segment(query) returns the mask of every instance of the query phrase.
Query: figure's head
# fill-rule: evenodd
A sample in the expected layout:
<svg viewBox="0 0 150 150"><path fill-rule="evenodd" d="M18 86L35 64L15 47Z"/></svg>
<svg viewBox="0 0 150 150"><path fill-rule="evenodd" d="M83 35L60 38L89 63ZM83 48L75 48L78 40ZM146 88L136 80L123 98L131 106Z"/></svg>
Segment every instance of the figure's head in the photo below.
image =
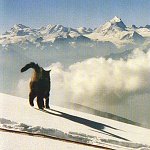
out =
<svg viewBox="0 0 150 150"><path fill-rule="evenodd" d="M45 78L50 78L50 74L51 70L44 70L43 68L42 77Z"/></svg>

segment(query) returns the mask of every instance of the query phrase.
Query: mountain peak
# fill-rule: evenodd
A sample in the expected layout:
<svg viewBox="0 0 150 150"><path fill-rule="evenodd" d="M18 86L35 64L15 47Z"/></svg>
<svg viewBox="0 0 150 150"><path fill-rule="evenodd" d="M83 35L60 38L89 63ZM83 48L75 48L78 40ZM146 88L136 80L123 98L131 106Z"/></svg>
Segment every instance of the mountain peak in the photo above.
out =
<svg viewBox="0 0 150 150"><path fill-rule="evenodd" d="M126 27L126 26L121 19L116 16L108 22L112 23L110 24L113 25L114 25L120 28L125 29Z"/></svg>
<svg viewBox="0 0 150 150"><path fill-rule="evenodd" d="M130 26L134 29L137 29L137 26L135 25Z"/></svg>
<svg viewBox="0 0 150 150"><path fill-rule="evenodd" d="M65 27L64 26L59 24L55 25L50 24L46 26L47 27L43 29L45 30L46 28L47 32L51 33L56 32L67 32L69 28Z"/></svg>
<svg viewBox="0 0 150 150"><path fill-rule="evenodd" d="M114 18L109 21L111 24L111 26L115 26L121 28L119 29L125 30L126 26L121 19L115 16Z"/></svg>
<svg viewBox="0 0 150 150"><path fill-rule="evenodd" d="M26 26L22 24L15 24L10 30L8 33L12 35L22 36L26 35L30 35L28 34L34 31L29 27ZM7 33L6 32L6 34L7 34Z"/></svg>
<svg viewBox="0 0 150 150"><path fill-rule="evenodd" d="M94 31L101 33L99 32L101 32L105 35L109 33L110 32L116 31L114 32L118 31L122 31L126 30L126 25L123 23L121 19L116 16L115 17L101 26Z"/></svg>
<svg viewBox="0 0 150 150"><path fill-rule="evenodd" d="M13 27L13 28L18 29L19 29L30 28L22 24L15 24Z"/></svg>
<svg viewBox="0 0 150 150"><path fill-rule="evenodd" d="M116 22L122 22L122 21L119 17L115 16L114 18L109 21L113 23Z"/></svg>

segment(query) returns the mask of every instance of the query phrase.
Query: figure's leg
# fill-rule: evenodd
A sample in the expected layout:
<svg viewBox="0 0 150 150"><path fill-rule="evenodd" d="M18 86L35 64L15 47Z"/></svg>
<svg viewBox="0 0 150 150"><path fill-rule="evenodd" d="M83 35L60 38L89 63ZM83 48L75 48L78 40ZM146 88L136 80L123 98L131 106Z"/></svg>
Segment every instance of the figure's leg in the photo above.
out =
<svg viewBox="0 0 150 150"><path fill-rule="evenodd" d="M29 103L31 106L35 106L34 105L33 101L36 96L33 92L30 92L29 95Z"/></svg>
<svg viewBox="0 0 150 150"><path fill-rule="evenodd" d="M37 96L37 104L39 108L39 109L43 109L44 108L44 104L43 97L41 96Z"/></svg>
<svg viewBox="0 0 150 150"><path fill-rule="evenodd" d="M50 108L49 103L49 93L47 93L45 97L46 101L45 102L45 108L49 109Z"/></svg>
<svg viewBox="0 0 150 150"><path fill-rule="evenodd" d="M50 97L46 98L46 108L49 109L50 109L49 102L49 98Z"/></svg>

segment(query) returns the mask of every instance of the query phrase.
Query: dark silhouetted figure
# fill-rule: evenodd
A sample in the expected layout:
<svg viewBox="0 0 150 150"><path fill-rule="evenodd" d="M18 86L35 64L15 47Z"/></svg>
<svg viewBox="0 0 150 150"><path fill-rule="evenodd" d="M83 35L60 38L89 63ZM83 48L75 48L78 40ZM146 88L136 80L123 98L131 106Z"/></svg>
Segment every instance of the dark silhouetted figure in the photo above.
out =
<svg viewBox="0 0 150 150"><path fill-rule="evenodd" d="M33 101L36 96L37 98L37 104L39 108L39 109L43 109L44 107L46 108L50 108L49 105L49 100L50 84L51 84L50 81L50 73L51 69L50 71L46 71L41 67L37 64L36 64L33 62L30 63L24 66L21 70L21 72L23 72L29 69L30 68L34 69L34 70L30 83L30 89L29 98L29 102L31 106L35 106L34 105ZM46 99L45 102L45 106L44 103L44 98Z"/></svg>

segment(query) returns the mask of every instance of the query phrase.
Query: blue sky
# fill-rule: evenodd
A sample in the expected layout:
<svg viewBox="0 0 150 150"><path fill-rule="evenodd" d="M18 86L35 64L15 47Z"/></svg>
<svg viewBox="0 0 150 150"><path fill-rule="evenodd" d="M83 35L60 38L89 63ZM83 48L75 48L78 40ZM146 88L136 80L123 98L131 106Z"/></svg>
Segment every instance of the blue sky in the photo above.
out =
<svg viewBox="0 0 150 150"><path fill-rule="evenodd" d="M10 29L14 24L18 24L20 23L31 27L36 28L49 24L61 24L65 26L74 27L78 27L82 26L94 28L101 25L115 16L119 17L123 20L126 25L136 24L138 26L145 26L146 24L150 24L150 0L0 0L0 32L4 32Z"/></svg>

